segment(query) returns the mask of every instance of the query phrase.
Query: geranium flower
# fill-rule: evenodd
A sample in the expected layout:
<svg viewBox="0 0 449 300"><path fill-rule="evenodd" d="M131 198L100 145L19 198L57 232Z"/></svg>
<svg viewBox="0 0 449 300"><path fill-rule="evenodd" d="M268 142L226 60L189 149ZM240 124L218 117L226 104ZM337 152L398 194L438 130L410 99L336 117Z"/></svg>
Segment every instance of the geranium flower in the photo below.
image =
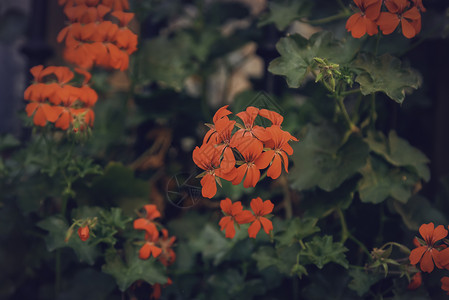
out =
<svg viewBox="0 0 449 300"><path fill-rule="evenodd" d="M421 31L421 16L419 11L417 7L415 6L407 10L409 6L408 0L385 0L385 5L389 12L382 12L377 22L382 33L386 35L391 34L397 27L401 23L402 32L404 36L408 38L412 38Z"/></svg>
<svg viewBox="0 0 449 300"><path fill-rule="evenodd" d="M158 283L155 283L153 286L153 290L151 294L150 295L150 299L153 300L159 299L161 297L162 289L161 291L162 285ZM164 288L173 283L171 279L169 278L167 278L167 283L163 285Z"/></svg>
<svg viewBox="0 0 449 300"><path fill-rule="evenodd" d="M439 251L435 248L435 244L440 240L447 236L448 232L441 224L435 228L433 223L428 224L424 224L419 228L419 232L423 238L425 244L418 247L412 250L409 256L410 263L413 265L420 263L420 267L423 272L432 272L434 268L434 263L438 268L442 268L439 262L442 258L438 256Z"/></svg>
<svg viewBox="0 0 449 300"><path fill-rule="evenodd" d="M281 173L283 163L284 169L288 174L288 159L287 155L293 155L293 150L288 143L290 139L290 133L284 131L278 126L271 126L265 130L271 137L271 139L265 143L265 147L271 148L271 150L266 151L262 153L259 157L256 162L261 168L265 168L270 165L267 171L267 176L275 179L279 177Z"/></svg>
<svg viewBox="0 0 449 300"><path fill-rule="evenodd" d="M82 241L86 241L89 237L89 231L90 231L88 226L86 225L87 226L79 227L77 232L78 234L78 235Z"/></svg>
<svg viewBox="0 0 449 300"><path fill-rule="evenodd" d="M381 0L354 0L354 1L360 11L354 14L347 20L346 27L347 31L352 33L350 34L355 38L360 38L366 34L366 33L371 36L378 33L378 29L375 21L379 17L381 8L382 2Z"/></svg>
<svg viewBox="0 0 449 300"><path fill-rule="evenodd" d="M449 277L445 276L446 277L442 277L441 280L440 279L442 286L441 284L441 289L447 292L448 296L449 294Z"/></svg>
<svg viewBox="0 0 449 300"><path fill-rule="evenodd" d="M139 230L145 230L147 235L154 236L158 236L159 234L156 226L154 222L153 221L161 216L160 212L157 209L156 205L152 204L144 205L144 209L146 213L144 217L136 219L133 224L134 229Z"/></svg>
<svg viewBox="0 0 449 300"><path fill-rule="evenodd" d="M263 216L271 213L275 205L269 200L264 201L259 197L251 200L250 205L254 213L255 219L248 229L248 233L250 238L254 238L255 239L262 226L266 234L269 234L273 227L272 222L268 219Z"/></svg>
<svg viewBox="0 0 449 300"><path fill-rule="evenodd" d="M412 290L414 290L421 286L422 282L422 273L420 272L416 272L418 273L415 273L413 277L412 277L410 282L408 286L407 285L407 289Z"/></svg>
<svg viewBox="0 0 449 300"><path fill-rule="evenodd" d="M148 233L145 234L145 242L144 244L139 251L139 258L144 260L149 258L151 255L156 258L161 254L162 250L161 248L157 247L155 243L158 241L159 233L157 230L150 234Z"/></svg>
<svg viewBox="0 0 449 300"><path fill-rule="evenodd" d="M234 139L235 135L234 135L231 144L235 144L236 148L243 157L245 161L241 162L237 162L237 164L242 163L235 171L235 179L231 182L235 185L240 183L246 175L246 177L243 184L245 188L252 187L256 185L260 178L260 171L263 167L261 163L257 161L263 150L263 144L259 140L254 137L250 135L242 137L238 139Z"/></svg>
<svg viewBox="0 0 449 300"><path fill-rule="evenodd" d="M254 219L254 217L249 210L244 210L240 201L234 203L228 198L220 201L220 206L225 216L220 219L219 223L219 227L220 225L222 232L224 229L226 234L225 237L228 238L233 238L235 235L235 230L234 223L241 224L251 223Z"/></svg>
<svg viewBox="0 0 449 300"><path fill-rule="evenodd" d="M206 125L210 128L209 130L205 135L203 139L203 144L205 144L211 142L214 144L217 144L218 135L217 133L215 124L220 120L223 119L228 120L230 119L226 116L233 113L227 109L229 105L226 105L217 110L213 117L213 124L206 123Z"/></svg>
<svg viewBox="0 0 449 300"><path fill-rule="evenodd" d="M167 266L173 264L176 258L176 255L172 247L176 239L176 237L175 236L169 237L167 229L163 229L161 230L162 234L162 238L159 238L158 243L157 243L160 247L162 251L160 257L159 255L159 259L163 265Z"/></svg>
<svg viewBox="0 0 449 300"><path fill-rule="evenodd" d="M259 113L259 109L250 105L246 110L236 114L243 122L243 126L237 123L237 126L241 128L232 136L236 139L239 139L244 136L251 136L263 140L265 139L265 128L261 126L254 125L255 120Z"/></svg>
<svg viewBox="0 0 449 300"><path fill-rule="evenodd" d="M226 180L231 180L234 178L233 169L229 172L224 172L220 167L220 152L215 146L210 143L207 143L195 148L192 155L194 163L199 167L205 171L198 176L201 177L202 193L203 197L212 198L216 194L217 190L216 183L219 179L219 177L223 178Z"/></svg>

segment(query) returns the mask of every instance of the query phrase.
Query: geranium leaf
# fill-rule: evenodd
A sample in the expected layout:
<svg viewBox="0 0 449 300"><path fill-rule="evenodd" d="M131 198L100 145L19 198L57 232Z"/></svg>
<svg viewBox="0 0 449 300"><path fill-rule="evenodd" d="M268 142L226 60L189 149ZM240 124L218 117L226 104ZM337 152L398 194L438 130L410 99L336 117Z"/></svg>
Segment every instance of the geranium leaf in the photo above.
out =
<svg viewBox="0 0 449 300"><path fill-rule="evenodd" d="M388 164L380 158L371 155L367 164L361 171L363 177L360 183L359 190L361 201L376 204L385 200L389 197L399 200L403 203L407 202L412 194L415 185L419 180L416 175L410 173L403 169L395 167L390 168Z"/></svg>
<svg viewBox="0 0 449 300"><path fill-rule="evenodd" d="M326 191L332 191L342 184L345 180L356 174L360 168L364 166L369 152L369 147L361 138L354 135L350 136L344 144L340 146L342 137L338 131L333 127L326 125L318 126L309 126L306 137L294 145L294 156L293 154L294 167L290 173L291 184L293 188L300 190L308 189L317 186Z"/></svg>
<svg viewBox="0 0 449 300"><path fill-rule="evenodd" d="M102 267L103 272L114 277L118 286L121 291L125 291L132 283L138 280L142 280L152 285L156 283L163 284L167 282L167 277L164 275L165 271L163 265L158 261L152 257L146 260L139 259L136 249L130 245L127 245L125 249L125 260L122 259L115 249L109 249L105 256L106 262Z"/></svg>
<svg viewBox="0 0 449 300"><path fill-rule="evenodd" d="M268 2L269 12L262 17L258 25L263 26L269 24L274 23L279 30L283 30L295 20L298 20L302 17L307 16L310 9L310 3L303 1L282 1L280 2Z"/></svg>
<svg viewBox="0 0 449 300"><path fill-rule="evenodd" d="M391 131L389 134L388 139L380 132L369 132L368 136L365 140L368 144L371 150L377 154L381 155L386 160L394 166L405 167L413 167L417 174L427 182L430 178L430 171L427 165L430 161L420 150L412 146L405 140L397 136L396 131Z"/></svg>
<svg viewBox="0 0 449 300"><path fill-rule="evenodd" d="M351 61L354 57L360 43L357 39L341 40L336 40L330 32L322 31L311 36L308 40L298 34L291 35L285 38L281 38L275 47L281 56L273 60L269 65L268 69L272 74L285 76L289 87L294 88L298 88L308 74L315 66L314 57L319 57L323 59L327 59L330 63L334 63L344 65Z"/></svg>
<svg viewBox="0 0 449 300"><path fill-rule="evenodd" d="M421 78L418 72L408 67L403 65L399 59L387 54L377 57L371 54L365 53L359 53L359 54L354 62L354 67L360 70L358 75L355 80L360 84L360 88L363 95L368 95L377 92L383 92L389 97L398 103L402 103L405 97L405 89L410 88L417 89L421 83Z"/></svg>

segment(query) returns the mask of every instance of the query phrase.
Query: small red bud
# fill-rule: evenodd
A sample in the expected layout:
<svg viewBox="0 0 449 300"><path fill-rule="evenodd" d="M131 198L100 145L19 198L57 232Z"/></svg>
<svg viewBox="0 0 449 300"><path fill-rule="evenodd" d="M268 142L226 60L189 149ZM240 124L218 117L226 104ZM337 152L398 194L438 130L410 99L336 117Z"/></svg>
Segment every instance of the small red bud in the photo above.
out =
<svg viewBox="0 0 449 300"><path fill-rule="evenodd" d="M80 238L82 241L86 241L89 237L89 227L87 226L83 226L85 227L79 227L78 230L78 234Z"/></svg>

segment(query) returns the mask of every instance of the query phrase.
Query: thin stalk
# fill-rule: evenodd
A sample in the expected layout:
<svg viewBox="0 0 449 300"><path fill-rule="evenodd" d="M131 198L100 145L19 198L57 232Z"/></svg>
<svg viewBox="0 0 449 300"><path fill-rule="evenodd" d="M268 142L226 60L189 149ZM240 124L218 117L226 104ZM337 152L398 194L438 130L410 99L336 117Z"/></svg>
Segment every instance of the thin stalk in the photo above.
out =
<svg viewBox="0 0 449 300"><path fill-rule="evenodd" d="M345 119L348 124L349 128L350 128L351 132L357 132L358 130L357 126L355 126L350 118L348 113L343 102L344 97L337 97L337 103Z"/></svg>
<svg viewBox="0 0 449 300"><path fill-rule="evenodd" d="M350 234L348 230L345 218L343 213L340 207L339 206L336 210L337 213L340 219L342 230L341 244L342 243L343 243L349 238Z"/></svg>
<svg viewBox="0 0 449 300"><path fill-rule="evenodd" d="M346 96L351 94L358 93L360 92L360 88L355 88L357 89L347 90L349 91L344 91L339 94L342 96Z"/></svg>
<svg viewBox="0 0 449 300"><path fill-rule="evenodd" d="M375 103L375 93L373 93L372 95L371 93L371 98L370 115L371 115L370 120L370 125L372 129L375 129L375 122L377 118Z"/></svg>
<svg viewBox="0 0 449 300"><path fill-rule="evenodd" d="M350 14L349 10L345 10L347 11L343 11L338 14L327 17L321 19L313 20L301 20L301 22L306 23L312 25L319 25L328 23L334 21L347 18Z"/></svg>

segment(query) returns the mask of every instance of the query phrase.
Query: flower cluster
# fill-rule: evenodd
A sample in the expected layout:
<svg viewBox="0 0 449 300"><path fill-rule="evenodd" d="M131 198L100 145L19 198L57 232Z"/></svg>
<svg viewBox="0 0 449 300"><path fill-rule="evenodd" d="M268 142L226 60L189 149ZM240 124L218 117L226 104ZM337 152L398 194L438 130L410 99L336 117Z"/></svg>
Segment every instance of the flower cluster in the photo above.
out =
<svg viewBox="0 0 449 300"><path fill-rule="evenodd" d="M422 238L415 238L414 242L417 247L411 251L409 258L411 264L414 265L420 264L421 271L429 273L433 271L435 266L440 269L444 269L449 270L449 250L446 238L448 234L448 230L445 229L443 225L440 225L435 228L433 223L424 224L419 228L419 232ZM446 276L441 279L442 286L441 288L449 293L449 277ZM419 283L421 280L419 277Z"/></svg>
<svg viewBox="0 0 449 300"><path fill-rule="evenodd" d="M27 116L33 116L33 121L36 126L45 126L47 122L54 123L55 127L64 130L71 128L75 132L86 129L93 126L94 118L93 107L98 98L97 92L88 86L91 76L88 70L94 65L110 68L124 70L129 67L129 55L137 50L137 36L126 27L133 17L133 13L124 12L123 9L129 9L128 0L86 0L59 0L59 4L64 6L64 12L71 23L60 31L57 38L58 42L65 41L64 57L67 61L76 65L75 72L85 77L82 84L77 86L71 81L74 77L74 73L67 67L60 67L52 66L45 68L41 65L33 67L30 71L34 78L34 82L24 91L24 98L30 102L26 107ZM118 25L108 20L103 20L108 14L117 20Z"/></svg>
<svg viewBox="0 0 449 300"><path fill-rule="evenodd" d="M65 41L64 57L67 61L75 64L83 68L88 69L95 65L107 68L126 70L129 64L129 55L137 50L137 35L132 32L127 26L134 16L132 13L122 11L129 8L127 1L87 0L67 1L69 0L60 0L60 4L64 6L64 12L69 20L69 25L62 29L59 33L57 37L58 42ZM111 16L118 20L118 25L109 20L105 20L105 16Z"/></svg>
<svg viewBox="0 0 449 300"><path fill-rule="evenodd" d="M232 203L232 201L228 198L220 201L220 206L225 216L220 220L219 224L222 231L225 230L226 236L228 238L233 238L235 235L235 223L240 224L238 225L251 223L248 229L248 234L250 238L255 238L262 227L267 235L273 230L272 222L268 219L265 216L271 213L275 205L269 200L264 201L259 197L251 200L250 206L253 212L252 214L249 210L244 210L240 201Z"/></svg>
<svg viewBox="0 0 449 300"><path fill-rule="evenodd" d="M45 68L41 65L33 67L30 71L34 78L34 82L24 91L24 99L30 101L25 108L28 116L33 116L33 121L36 126L44 126L49 122L54 123L55 127L66 130L70 127L77 129L82 129L88 126L92 126L94 119L94 113L92 109L98 98L97 93L87 85L91 77L90 73L84 70L76 68L75 71L85 77L83 82L78 88L72 81L74 74L69 68L52 66Z"/></svg>
<svg viewBox="0 0 449 300"><path fill-rule="evenodd" d="M351 33L354 38L360 38L366 34L371 36L377 34L379 29L386 35L391 34L401 24L402 33L407 38L412 38L418 34L421 30L421 16L420 12L426 12L421 0L354 0L357 7L357 12L348 19L346 25L346 29ZM382 2L387 10L382 12Z"/></svg>
<svg viewBox="0 0 449 300"><path fill-rule="evenodd" d="M243 123L239 123L227 117L233 112L229 111L227 105L218 110L213 117L213 124L206 124L210 129L203 138L203 143L200 147L196 147L193 152L193 162L204 171L197 177L201 178L202 192L203 197L212 198L217 192L216 182L221 186L221 179L230 181L235 185L243 182L244 188L255 187L261 176L260 170L267 168L267 176L275 179L279 177L283 167L288 173L288 155L293 155L293 150L288 141L299 141L288 132L281 129L283 118L279 113L265 109L261 109L251 106L236 115ZM259 116L271 121L271 126L266 128L255 124L255 119Z"/></svg>
<svg viewBox="0 0 449 300"><path fill-rule="evenodd" d="M172 248L173 245L176 239L174 236L170 237L166 229L161 229L162 237L157 227L159 224L154 221L155 219L160 218L161 215L154 204L144 205L145 214L134 221L133 225L136 230L145 230L145 240L143 245L139 251L139 257L142 259L147 259L151 256L158 258L161 263L166 266L171 265L176 260L176 255Z"/></svg>

